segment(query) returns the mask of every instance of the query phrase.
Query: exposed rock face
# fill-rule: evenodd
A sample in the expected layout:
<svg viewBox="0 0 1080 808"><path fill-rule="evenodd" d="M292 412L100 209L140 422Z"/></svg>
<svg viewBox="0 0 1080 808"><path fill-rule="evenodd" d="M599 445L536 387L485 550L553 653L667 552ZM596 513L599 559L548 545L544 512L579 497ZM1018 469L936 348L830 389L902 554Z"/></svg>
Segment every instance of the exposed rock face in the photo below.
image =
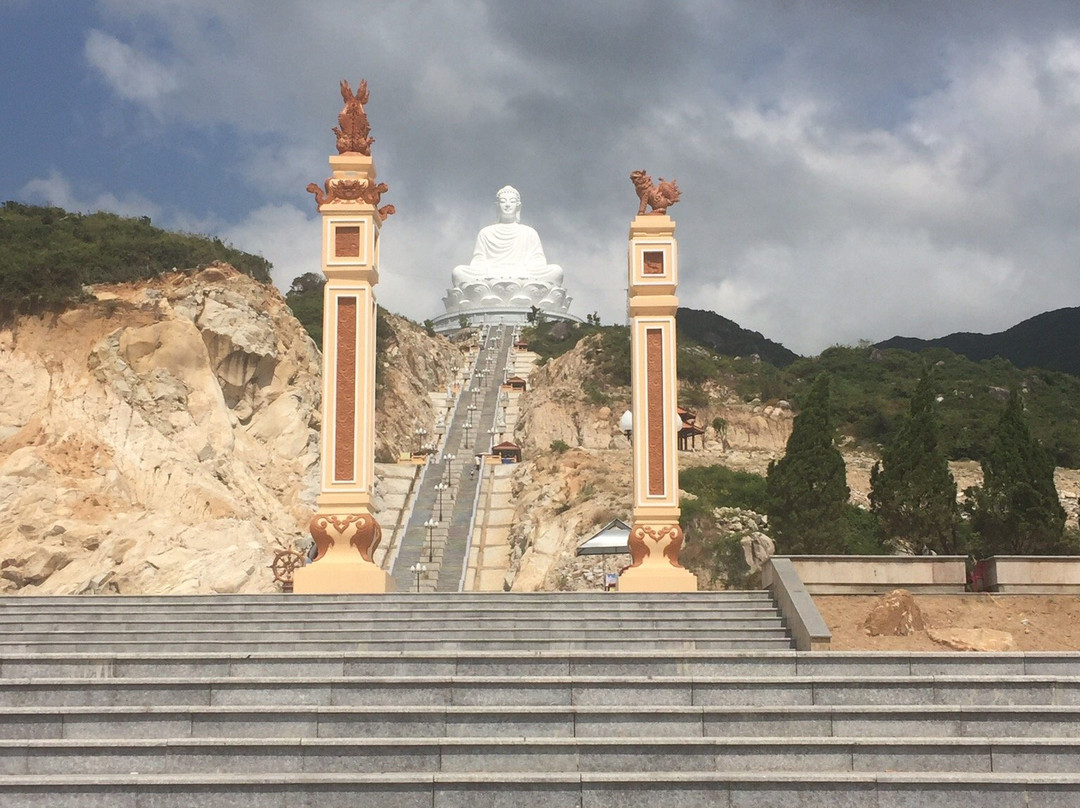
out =
<svg viewBox="0 0 1080 808"><path fill-rule="evenodd" d="M775 552L775 543L766 533L767 528L765 517L752 511L737 508L724 507L714 509L713 514L718 529L724 533L740 536L739 542L745 562L750 573L758 572Z"/></svg>
<svg viewBox="0 0 1080 808"><path fill-rule="evenodd" d="M583 340L572 350L534 370L529 378L529 392L521 400L521 412L515 432L515 440L527 453L549 449L553 442L560 441L570 446L596 450L618 449L628 452L631 445L618 426L619 417L630 405L630 389L611 391L610 398L594 404L581 394L586 382L594 379L597 372L592 358L599 344L595 336Z"/></svg>
<svg viewBox="0 0 1080 808"><path fill-rule="evenodd" d="M619 428L618 420L631 403L629 388L602 389L592 396L581 394L596 385L598 338L586 338L570 351L531 372L528 392L521 400L521 412L514 438L523 447L526 460L515 474L515 527L511 536L514 546L508 580L515 591L599 587L601 571L597 558L574 558L575 547L611 518L629 519L632 505L630 442ZM735 455L735 466L762 472L770 459L780 455L790 433L793 414L786 404L763 406L758 403L746 404L727 391L718 388L710 391L713 404L698 411L698 424L707 426L703 451L679 454L681 464L720 463L725 455ZM744 529L741 525L736 530L747 533L742 548L752 571L759 568L775 549L760 523ZM727 425L723 435L718 435L710 422L719 415ZM629 556L613 556L606 564L617 567L629 563ZM559 454L551 449L558 441L576 449ZM586 497L567 489L587 490Z"/></svg>
<svg viewBox="0 0 1080 808"><path fill-rule="evenodd" d="M379 339L383 344L383 366L380 370L376 406L376 460L391 462L415 447L415 430L422 426L430 430L435 420L429 393L446 388L463 362L463 352L444 337L427 335L423 329L403 318L383 311L380 320L380 328L386 327ZM429 434L428 441L433 441L435 436Z"/></svg>
<svg viewBox="0 0 1080 808"><path fill-rule="evenodd" d="M630 460L629 452L571 450L560 453L550 451L537 454L535 460L519 465L513 483L513 497L516 504L514 526L511 532L511 552L509 580L514 591L599 588L600 580L586 581L585 572L597 575L603 563L596 557L577 559L574 554L578 543L614 518L628 519L629 513ZM614 570L630 562L628 556L610 556Z"/></svg>
<svg viewBox="0 0 1080 808"><path fill-rule="evenodd" d="M321 361L319 352L277 291L222 264L194 274L175 273L140 284L93 287L94 300L58 316L20 319L0 337L0 592L41 593L113 592L130 593L263 592L275 589L268 567L275 545L304 545L318 484ZM401 319L389 317L395 335L387 340L397 368L386 374L383 401L392 411L390 419L376 414L382 452L389 454L408 447L414 414L432 423L432 408L425 391L445 382L456 349Z"/></svg>
<svg viewBox="0 0 1080 808"><path fill-rule="evenodd" d="M630 388L598 389L592 400L581 392L595 385L598 374L596 359L600 343L596 336L581 341L574 349L536 369L530 377L530 391L521 401L522 413L514 440L527 449L548 449L554 440L593 450L613 449L629 451L630 443L619 428L618 419L631 406ZM791 432L794 413L786 401L767 404L743 402L732 392L716 385L706 385L703 389L709 397L709 404L697 410L697 423L706 430L699 455L706 458L722 453L732 454L737 465L747 455L758 455L757 460L744 464L763 470L769 460L781 455ZM696 462L698 455L683 453L684 461ZM712 421L721 418L722 430L718 433Z"/></svg>

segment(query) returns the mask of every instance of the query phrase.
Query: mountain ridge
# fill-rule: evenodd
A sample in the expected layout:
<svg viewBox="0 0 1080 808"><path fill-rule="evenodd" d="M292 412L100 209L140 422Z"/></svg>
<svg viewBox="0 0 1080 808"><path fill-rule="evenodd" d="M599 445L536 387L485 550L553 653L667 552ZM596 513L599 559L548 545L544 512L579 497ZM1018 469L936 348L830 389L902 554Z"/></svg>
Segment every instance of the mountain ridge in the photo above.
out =
<svg viewBox="0 0 1080 808"><path fill-rule="evenodd" d="M761 333L744 328L735 322L712 311L678 307L676 317L678 333L683 336L688 336L700 344L722 355L733 356L748 356L755 355L779 368L785 368L801 357L781 344L765 337Z"/></svg>
<svg viewBox="0 0 1080 808"><path fill-rule="evenodd" d="M916 352L930 348L944 348L974 361L981 361L998 357L1008 360L1019 368L1035 367L1080 376L1080 307L1067 307L1035 315L1003 331L990 334L959 332L932 339L896 336L875 344L878 349L896 348Z"/></svg>

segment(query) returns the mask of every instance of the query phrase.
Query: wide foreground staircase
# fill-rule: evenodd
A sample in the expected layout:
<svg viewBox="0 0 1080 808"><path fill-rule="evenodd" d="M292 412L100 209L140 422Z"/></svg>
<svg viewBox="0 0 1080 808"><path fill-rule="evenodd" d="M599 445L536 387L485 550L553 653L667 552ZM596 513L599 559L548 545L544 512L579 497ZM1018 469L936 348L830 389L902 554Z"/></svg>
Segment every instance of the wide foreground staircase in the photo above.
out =
<svg viewBox="0 0 1080 808"><path fill-rule="evenodd" d="M1080 806L1080 657L1073 654L856 654L795 652L767 593L613 594L0 598L0 807L32 806L276 806L531 808L553 806L744 807Z"/></svg>

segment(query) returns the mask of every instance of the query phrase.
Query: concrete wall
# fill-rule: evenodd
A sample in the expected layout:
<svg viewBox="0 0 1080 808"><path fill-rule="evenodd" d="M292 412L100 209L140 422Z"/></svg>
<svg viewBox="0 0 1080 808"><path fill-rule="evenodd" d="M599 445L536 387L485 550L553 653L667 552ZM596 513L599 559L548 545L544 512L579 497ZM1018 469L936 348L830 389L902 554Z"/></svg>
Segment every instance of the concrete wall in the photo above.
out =
<svg viewBox="0 0 1080 808"><path fill-rule="evenodd" d="M879 594L902 588L913 592L940 593L964 592L966 580L966 561L964 556L791 556L790 561L810 594Z"/></svg>
<svg viewBox="0 0 1080 808"><path fill-rule="evenodd" d="M1023 594L1080 594L1080 557L1028 556L995 556L980 562L983 578L983 589L993 592Z"/></svg>

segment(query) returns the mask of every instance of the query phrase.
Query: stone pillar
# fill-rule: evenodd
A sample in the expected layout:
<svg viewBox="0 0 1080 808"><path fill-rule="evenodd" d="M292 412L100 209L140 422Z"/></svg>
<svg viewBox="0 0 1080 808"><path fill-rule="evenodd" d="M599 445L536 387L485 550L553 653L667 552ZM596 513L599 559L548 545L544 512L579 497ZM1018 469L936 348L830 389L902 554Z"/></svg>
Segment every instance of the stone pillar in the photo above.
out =
<svg viewBox="0 0 1080 808"><path fill-rule="evenodd" d="M374 414L376 305L373 288L378 281L379 234L383 218L392 210L375 208L386 186L375 184L375 168L370 155L348 153L330 157L332 175L323 188L308 186L316 196L322 219L322 259L325 276L323 330L322 443L320 492L310 530L319 550L316 561L294 572L294 593L383 593L393 590L393 579L373 562L373 554L382 537L374 516L371 493L374 480Z"/></svg>
<svg viewBox="0 0 1080 808"><path fill-rule="evenodd" d="M633 563L619 578L619 592L674 592L697 591L696 577L677 562L683 538L679 522L677 435L676 315L677 247L674 236L675 224L664 212L639 215L631 223L629 250L629 308L632 363L633 527L628 541Z"/></svg>

